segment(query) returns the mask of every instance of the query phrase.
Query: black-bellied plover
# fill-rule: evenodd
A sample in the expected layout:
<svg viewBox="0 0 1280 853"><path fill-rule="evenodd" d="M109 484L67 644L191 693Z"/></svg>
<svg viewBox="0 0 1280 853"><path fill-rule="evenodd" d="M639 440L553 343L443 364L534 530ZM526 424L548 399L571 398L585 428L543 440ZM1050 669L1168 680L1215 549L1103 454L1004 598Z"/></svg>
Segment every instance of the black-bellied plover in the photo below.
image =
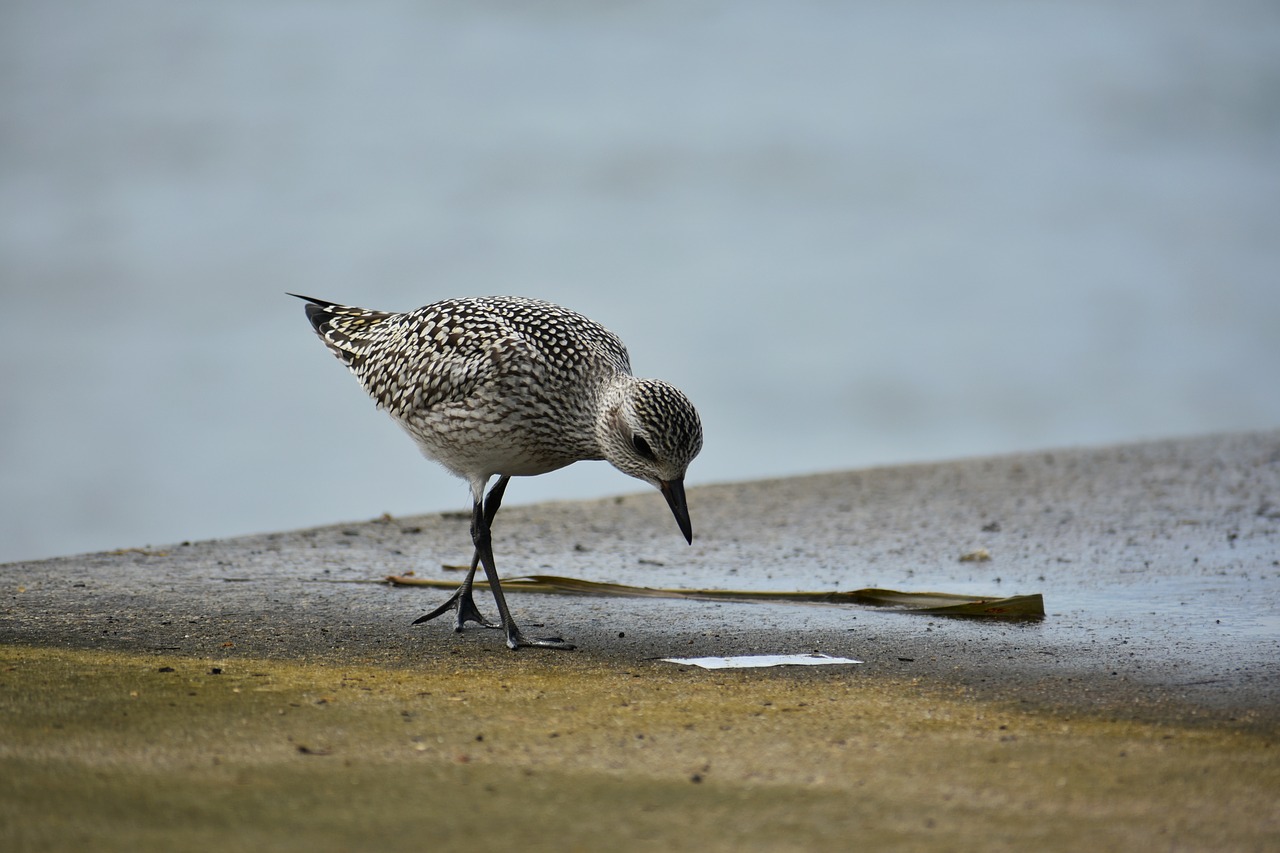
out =
<svg viewBox="0 0 1280 853"><path fill-rule="evenodd" d="M471 531L474 553L466 579L450 599L414 624L454 611L459 632L467 621L498 628L482 616L473 601L472 584L477 565L484 565L510 649L528 646L573 649L562 638L527 638L515 624L506 603L494 562L490 528L511 477L543 474L582 460L606 460L623 472L660 489L687 541L693 540L683 483L687 468L703 446L698 413L684 394L667 382L633 377L626 348L615 334L585 316L544 301L514 297L486 297L443 300L406 313L380 312L299 296L308 302L305 313L325 345L354 373L367 392L410 434L424 455L470 483L473 500ZM485 489L495 475L498 479L486 496Z"/></svg>

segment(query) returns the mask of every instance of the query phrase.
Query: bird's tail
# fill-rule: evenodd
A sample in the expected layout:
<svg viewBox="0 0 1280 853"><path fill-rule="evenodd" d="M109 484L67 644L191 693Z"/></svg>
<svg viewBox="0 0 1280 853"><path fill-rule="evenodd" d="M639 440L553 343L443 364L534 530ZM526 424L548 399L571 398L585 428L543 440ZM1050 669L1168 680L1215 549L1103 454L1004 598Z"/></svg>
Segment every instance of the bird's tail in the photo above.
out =
<svg viewBox="0 0 1280 853"><path fill-rule="evenodd" d="M311 297L288 293L306 301L305 312L316 333L333 353L350 368L354 370L362 363L374 341L374 329L392 313L342 305Z"/></svg>

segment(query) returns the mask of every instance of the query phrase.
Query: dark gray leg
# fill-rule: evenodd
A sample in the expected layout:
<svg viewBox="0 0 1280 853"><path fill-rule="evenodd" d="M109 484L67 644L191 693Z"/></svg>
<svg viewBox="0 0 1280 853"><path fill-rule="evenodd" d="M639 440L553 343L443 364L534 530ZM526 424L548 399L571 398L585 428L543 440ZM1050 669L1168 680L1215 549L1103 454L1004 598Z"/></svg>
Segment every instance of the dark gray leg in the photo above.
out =
<svg viewBox="0 0 1280 853"><path fill-rule="evenodd" d="M548 638L527 638L519 629L512 618L502 590L493 555L491 541L491 527L492 515L496 513L496 506L490 514L488 504L493 495L492 490L483 507L478 501L474 506L472 528L472 537L479 560L483 566L495 599L508 647L514 650L523 647L540 647L570 650L575 647L558 637ZM507 478L503 477L493 489L504 488ZM499 502L503 492L498 491Z"/></svg>
<svg viewBox="0 0 1280 853"><path fill-rule="evenodd" d="M479 550L475 550L473 554L469 570L462 584L448 600L429 613L416 619L413 624L421 624L438 617L449 611L455 611L455 632L462 632L466 621L473 621L485 627L496 628L501 626L491 622L481 615L474 602L472 590L474 577L480 560ZM510 478L505 476L499 478L484 500L484 515L486 522L490 527L500 507L505 490Z"/></svg>
<svg viewBox="0 0 1280 853"><path fill-rule="evenodd" d="M449 611L454 611L456 615L454 631L462 632L466 621L473 621L487 628L497 628L501 625L490 622L479 612L474 602L472 591L474 575L479 564L479 555L477 551L473 556L470 568L463 583L447 601L432 611L414 620L413 624L421 624L438 617Z"/></svg>

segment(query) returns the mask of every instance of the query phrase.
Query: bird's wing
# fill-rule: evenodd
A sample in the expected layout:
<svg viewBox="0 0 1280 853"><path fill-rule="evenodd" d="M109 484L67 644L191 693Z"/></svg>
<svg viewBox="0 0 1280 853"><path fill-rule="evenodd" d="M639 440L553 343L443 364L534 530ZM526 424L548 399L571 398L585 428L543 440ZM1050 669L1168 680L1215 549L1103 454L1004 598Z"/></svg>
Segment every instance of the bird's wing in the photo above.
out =
<svg viewBox="0 0 1280 853"><path fill-rule="evenodd" d="M429 411L438 407L463 403L476 395L479 389L518 369L528 371L535 369L539 358L537 350L500 317L460 317L446 310L430 306L418 311L389 317L377 328L378 344L362 372L356 372L361 381L382 407L401 413Z"/></svg>

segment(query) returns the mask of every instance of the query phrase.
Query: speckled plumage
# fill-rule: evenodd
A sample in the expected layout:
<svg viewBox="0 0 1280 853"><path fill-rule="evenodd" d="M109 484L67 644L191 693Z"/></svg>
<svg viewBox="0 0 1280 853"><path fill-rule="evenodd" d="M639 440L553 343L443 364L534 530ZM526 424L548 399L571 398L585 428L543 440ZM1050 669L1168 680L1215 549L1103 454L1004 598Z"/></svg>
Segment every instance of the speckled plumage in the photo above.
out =
<svg viewBox="0 0 1280 853"><path fill-rule="evenodd" d="M633 377L626 348L613 332L582 315L544 301L515 297L478 297L446 300L404 313L379 312L299 296L307 301L306 315L327 347L354 373L369 395L410 434L424 454L471 483L474 501L473 537L479 561L484 562L488 531L509 477L542 474L581 460L607 459L618 469L662 489L686 538L692 538L683 489L685 471L702 446L702 430L696 410L681 392L663 381ZM457 605L459 630L466 619L485 623L470 603L470 575ZM506 627L509 622L494 569L485 563ZM556 645L526 640L511 624L508 630L508 645ZM484 488L495 474L500 478L485 506Z"/></svg>

